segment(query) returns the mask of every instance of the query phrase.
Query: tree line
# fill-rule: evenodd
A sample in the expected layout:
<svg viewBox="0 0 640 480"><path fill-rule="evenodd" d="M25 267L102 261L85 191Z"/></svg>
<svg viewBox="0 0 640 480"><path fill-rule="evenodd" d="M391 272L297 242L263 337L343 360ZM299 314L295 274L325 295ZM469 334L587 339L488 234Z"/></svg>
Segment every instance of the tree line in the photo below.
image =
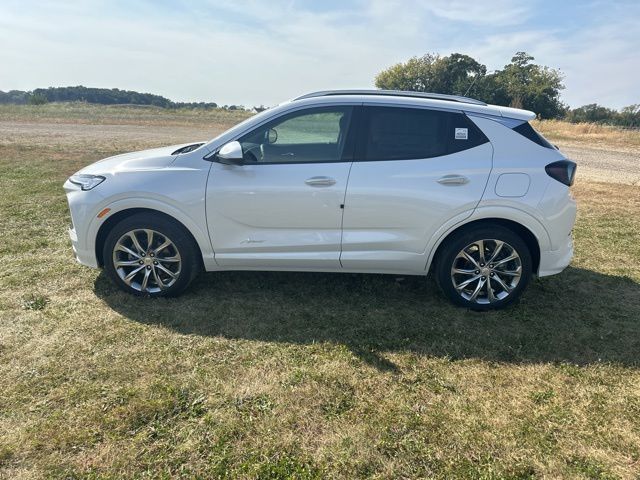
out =
<svg viewBox="0 0 640 480"><path fill-rule="evenodd" d="M565 119L573 123L594 123L627 127L640 128L640 104L636 104L624 107L619 111L595 104L589 104L577 108L568 110Z"/></svg>
<svg viewBox="0 0 640 480"><path fill-rule="evenodd" d="M619 111L593 104L571 109L561 101L560 94L564 87L562 74L559 70L533 63L534 57L524 52L517 52L508 64L501 69L491 72L487 72L487 67L468 55L453 53L447 56L431 54L411 58L406 62L394 65L380 72L375 79L376 86L381 89L421 91L474 97L487 103L522 108L536 112L541 119L563 119L574 123L587 122L634 127L640 126L640 104L631 105Z"/></svg>
<svg viewBox="0 0 640 480"><path fill-rule="evenodd" d="M213 102L174 102L162 96L158 95L127 90L100 88L93 88L81 86L72 86L70 87L59 87L39 88L29 92L17 90L6 92L0 91L0 104L27 104L38 105L53 102L83 102L108 105L125 104L154 106L164 108L177 108L181 107L194 108L218 108L217 104ZM233 105L225 107L231 109L244 108Z"/></svg>

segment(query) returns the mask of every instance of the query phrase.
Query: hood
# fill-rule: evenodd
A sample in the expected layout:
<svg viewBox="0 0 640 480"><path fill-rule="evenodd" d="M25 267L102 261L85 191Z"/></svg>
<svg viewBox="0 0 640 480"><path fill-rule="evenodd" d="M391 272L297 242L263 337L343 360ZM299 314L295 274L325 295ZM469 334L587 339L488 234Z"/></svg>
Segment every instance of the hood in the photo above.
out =
<svg viewBox="0 0 640 480"><path fill-rule="evenodd" d="M84 168L76 173L83 174L113 174L123 171L136 171L163 168L171 164L179 154L193 151L201 146L203 142L189 143L164 147L122 154L106 158L98 161Z"/></svg>

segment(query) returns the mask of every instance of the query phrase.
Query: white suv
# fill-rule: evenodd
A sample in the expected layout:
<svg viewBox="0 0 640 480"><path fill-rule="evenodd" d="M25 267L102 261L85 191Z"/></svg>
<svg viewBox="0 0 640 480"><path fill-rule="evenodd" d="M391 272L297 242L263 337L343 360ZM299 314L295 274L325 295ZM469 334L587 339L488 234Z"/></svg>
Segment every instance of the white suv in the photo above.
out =
<svg viewBox="0 0 640 480"><path fill-rule="evenodd" d="M87 266L104 268L116 284L130 293L148 296L176 295L184 290L201 270L263 270L384 273L406 275L427 275L431 270L445 295L456 304L478 310L507 306L519 296L533 275L544 276L560 273L569 263L573 252L571 234L577 207L569 192L577 166L530 127L533 112L491 105L463 97L410 92L353 90L317 92L300 97L247 119L209 142L168 147L110 157L84 168L65 183L73 224L70 233L77 261Z"/></svg>

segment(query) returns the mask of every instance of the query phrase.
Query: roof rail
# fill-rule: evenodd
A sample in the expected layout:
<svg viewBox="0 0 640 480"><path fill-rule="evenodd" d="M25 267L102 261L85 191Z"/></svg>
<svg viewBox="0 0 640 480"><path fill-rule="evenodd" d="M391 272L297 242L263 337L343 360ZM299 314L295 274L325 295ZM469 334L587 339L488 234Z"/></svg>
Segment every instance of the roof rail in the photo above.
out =
<svg viewBox="0 0 640 480"><path fill-rule="evenodd" d="M488 105L484 102L471 98L462 96L423 92L408 91L386 90L363 89L359 90L331 90L314 92L295 98L294 101L303 99L328 96L355 95L391 96L404 97L410 97L440 100L479 105Z"/></svg>

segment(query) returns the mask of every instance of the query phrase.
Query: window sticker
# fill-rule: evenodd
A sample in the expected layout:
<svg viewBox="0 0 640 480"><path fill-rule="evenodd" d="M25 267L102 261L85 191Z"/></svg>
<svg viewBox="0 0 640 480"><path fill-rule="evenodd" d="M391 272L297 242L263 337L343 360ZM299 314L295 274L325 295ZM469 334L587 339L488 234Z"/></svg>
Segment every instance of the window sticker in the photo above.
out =
<svg viewBox="0 0 640 480"><path fill-rule="evenodd" d="M467 140L468 138L468 128L455 128L455 139L458 140Z"/></svg>

